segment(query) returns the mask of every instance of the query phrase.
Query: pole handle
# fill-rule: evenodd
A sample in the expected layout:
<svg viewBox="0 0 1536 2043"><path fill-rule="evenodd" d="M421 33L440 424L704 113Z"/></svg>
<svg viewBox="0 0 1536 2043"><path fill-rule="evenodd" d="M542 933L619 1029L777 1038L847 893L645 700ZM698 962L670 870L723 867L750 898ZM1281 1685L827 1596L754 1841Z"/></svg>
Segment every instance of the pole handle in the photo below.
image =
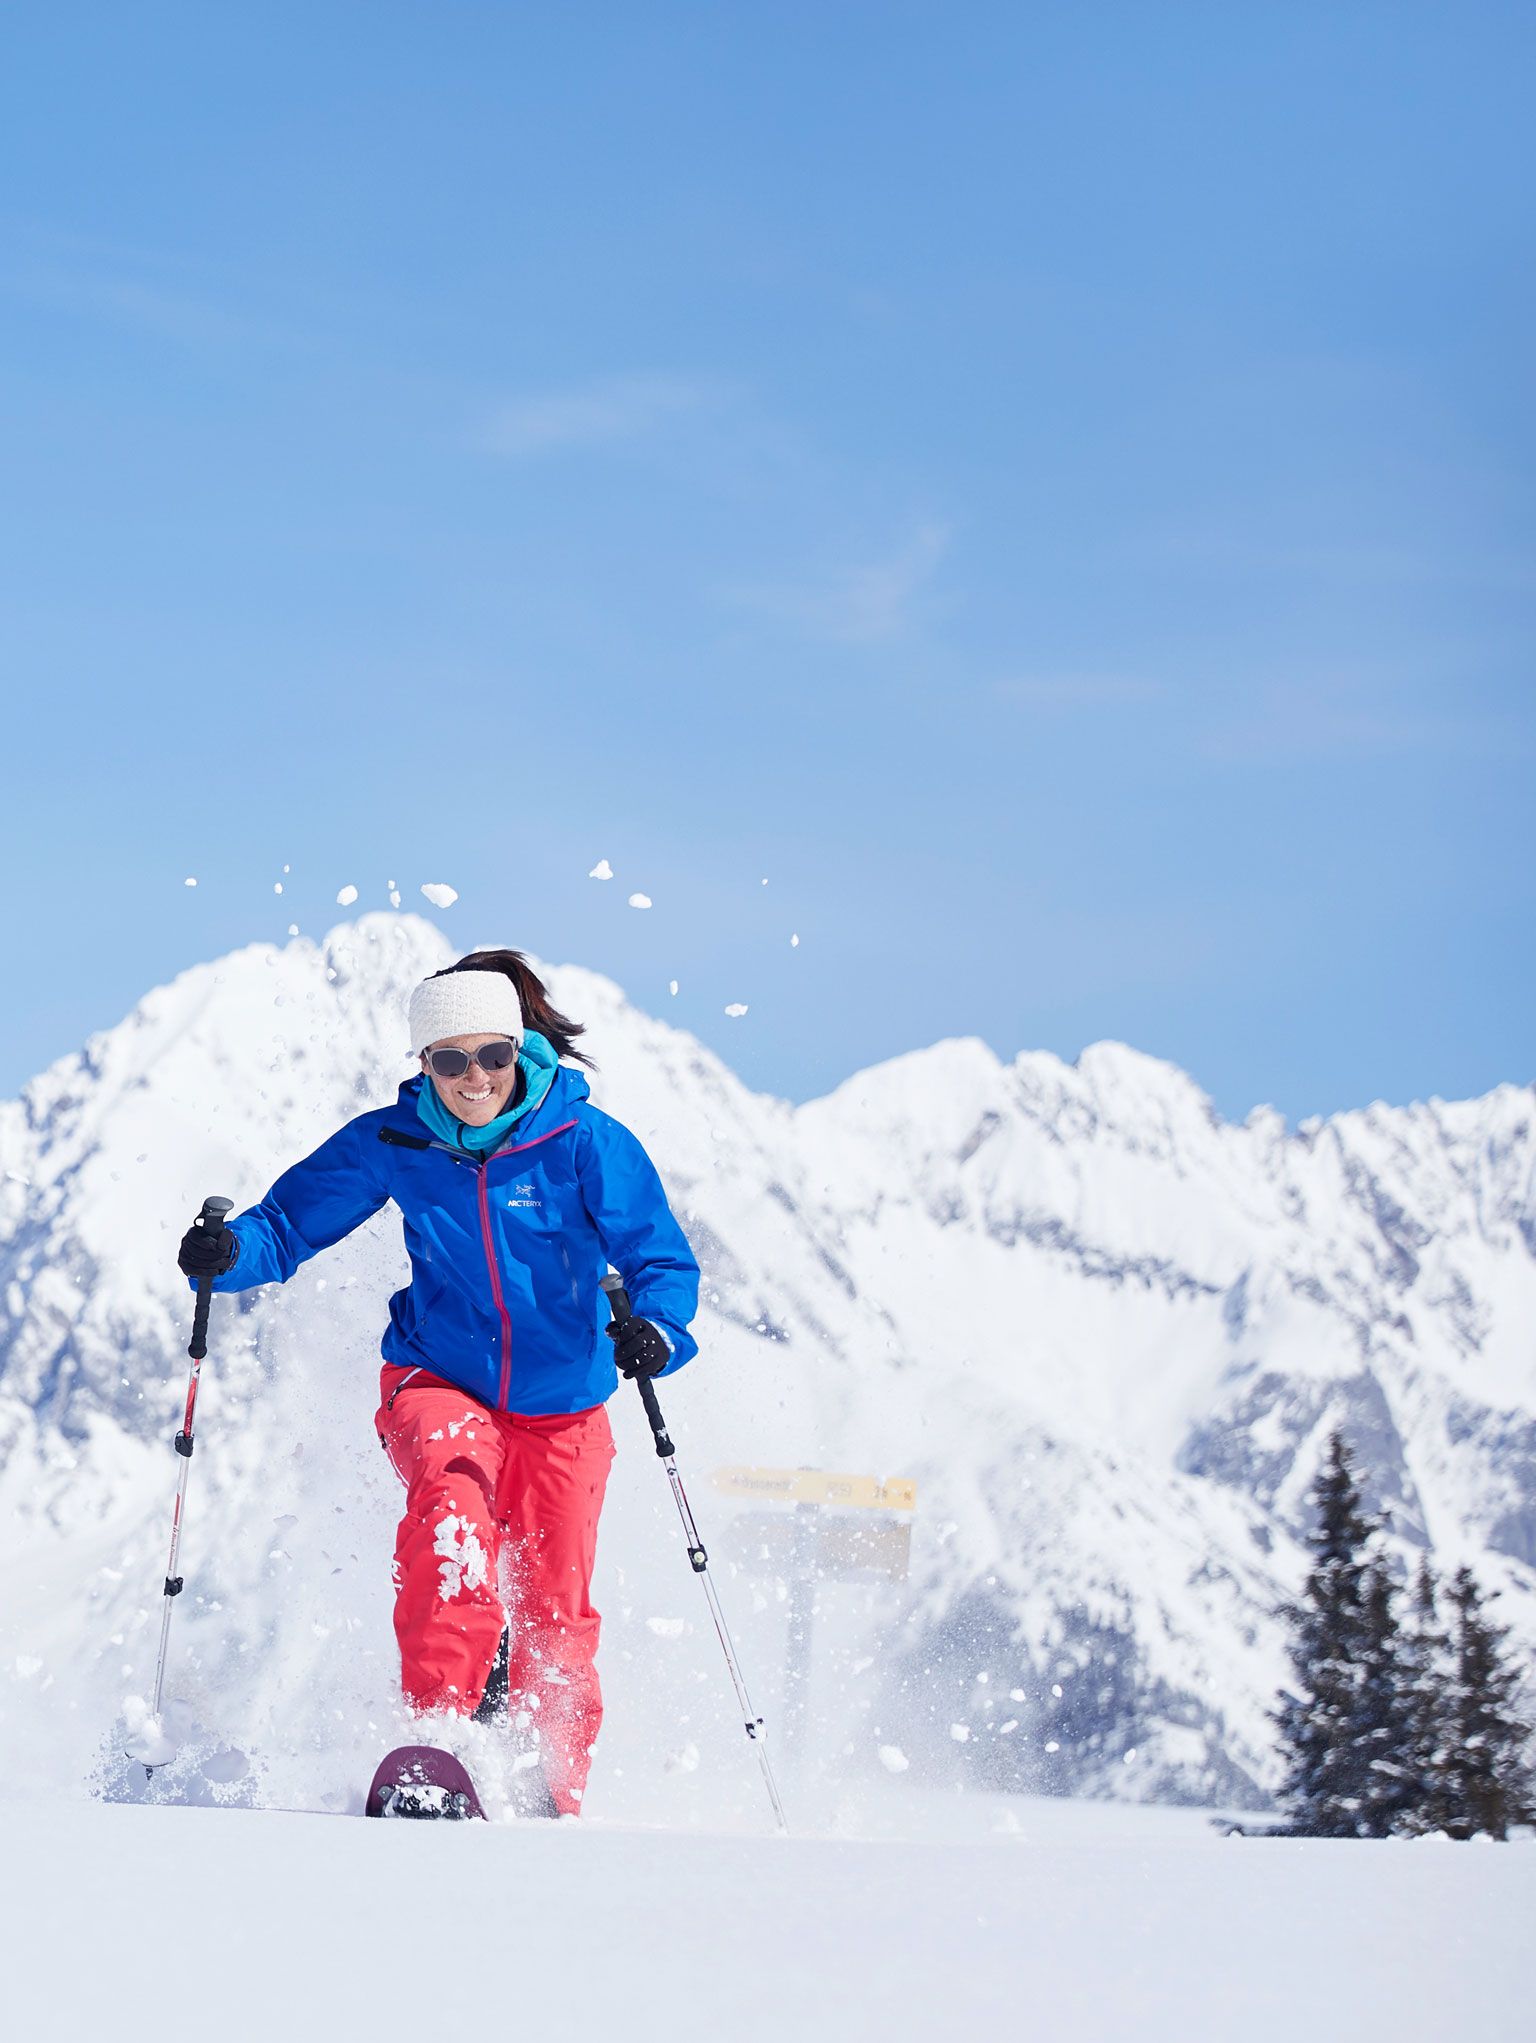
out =
<svg viewBox="0 0 1536 2043"><path fill-rule="evenodd" d="M199 1363L207 1354L207 1329L212 1289L212 1277L204 1277L198 1281L193 1331L187 1354ZM195 1224L214 1234L223 1228L226 1216L233 1209L234 1201L215 1195L206 1197Z"/></svg>
<svg viewBox="0 0 1536 2043"><path fill-rule="evenodd" d="M653 1379L638 1374L634 1380L656 1443L656 1451L659 1458L668 1459L675 1453L658 1400ZM615 1273L604 1277L600 1282L609 1302L612 1324L621 1325L634 1315L622 1277Z"/></svg>

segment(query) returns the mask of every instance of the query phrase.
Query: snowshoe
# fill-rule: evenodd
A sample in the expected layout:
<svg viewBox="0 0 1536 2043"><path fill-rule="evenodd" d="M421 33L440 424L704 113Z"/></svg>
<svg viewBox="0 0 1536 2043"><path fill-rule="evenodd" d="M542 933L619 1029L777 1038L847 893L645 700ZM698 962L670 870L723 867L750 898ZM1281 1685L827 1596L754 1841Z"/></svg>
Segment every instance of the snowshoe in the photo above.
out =
<svg viewBox="0 0 1536 2043"><path fill-rule="evenodd" d="M439 1748L407 1745L390 1753L376 1770L365 1805L367 1817L458 1820L484 1817L484 1812L470 1776L457 1757Z"/></svg>

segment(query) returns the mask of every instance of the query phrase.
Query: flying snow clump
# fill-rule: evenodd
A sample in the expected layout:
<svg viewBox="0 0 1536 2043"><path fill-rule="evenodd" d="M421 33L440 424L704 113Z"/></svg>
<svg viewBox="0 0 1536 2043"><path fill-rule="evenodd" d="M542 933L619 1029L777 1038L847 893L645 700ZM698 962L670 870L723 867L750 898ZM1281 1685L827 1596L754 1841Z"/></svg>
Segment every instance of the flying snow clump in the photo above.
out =
<svg viewBox="0 0 1536 2043"><path fill-rule="evenodd" d="M459 898L457 890L445 883L424 883L419 890L433 905L441 909L446 909Z"/></svg>
<svg viewBox="0 0 1536 2043"><path fill-rule="evenodd" d="M724 1010L726 1016L734 1018L746 1015L748 1011L748 1005L744 1003L733 1003L727 1005Z"/></svg>
<svg viewBox="0 0 1536 2043"><path fill-rule="evenodd" d="M900 1748L893 1745L883 1745L878 1748L878 1755L883 1766L889 1773L898 1774L907 1770L910 1763L906 1755Z"/></svg>
<svg viewBox="0 0 1536 2043"><path fill-rule="evenodd" d="M679 982L675 979L669 980L669 991L672 996L676 996L679 989Z"/></svg>
<svg viewBox="0 0 1536 2043"><path fill-rule="evenodd" d="M628 905L637 909L649 909L653 904L651 898L643 893L635 892L628 897Z"/></svg>
<svg viewBox="0 0 1536 2043"><path fill-rule="evenodd" d="M351 906L358 898L358 887L349 884L340 889L336 897L337 906Z"/></svg>
<svg viewBox="0 0 1536 2043"><path fill-rule="evenodd" d="M195 888L198 884L198 880L194 877L188 876L184 881L184 886L191 888Z"/></svg>
<svg viewBox="0 0 1536 2043"><path fill-rule="evenodd" d="M595 867L590 870L588 877L597 880L611 880L614 876L612 866L607 858L601 858Z"/></svg>

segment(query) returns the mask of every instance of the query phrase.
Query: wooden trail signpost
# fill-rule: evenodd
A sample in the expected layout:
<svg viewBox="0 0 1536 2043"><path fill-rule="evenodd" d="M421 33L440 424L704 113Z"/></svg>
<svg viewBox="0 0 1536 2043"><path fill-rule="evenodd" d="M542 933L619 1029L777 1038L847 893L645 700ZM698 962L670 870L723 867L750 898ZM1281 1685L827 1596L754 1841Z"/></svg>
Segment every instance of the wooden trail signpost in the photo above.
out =
<svg viewBox="0 0 1536 2043"><path fill-rule="evenodd" d="M714 1486L722 1493L765 1506L737 1513L723 1528L728 1557L747 1573L784 1579L788 1594L784 1737L792 1748L802 1740L811 1662L816 1585L827 1580L875 1582L906 1579L917 1484L909 1478L880 1478L812 1470L730 1467L715 1471Z"/></svg>
<svg viewBox="0 0 1536 2043"><path fill-rule="evenodd" d="M714 1487L732 1496L800 1503L806 1502L849 1508L872 1508L910 1512L915 1507L916 1485L911 1479L835 1474L803 1468L790 1470L734 1467L715 1471Z"/></svg>

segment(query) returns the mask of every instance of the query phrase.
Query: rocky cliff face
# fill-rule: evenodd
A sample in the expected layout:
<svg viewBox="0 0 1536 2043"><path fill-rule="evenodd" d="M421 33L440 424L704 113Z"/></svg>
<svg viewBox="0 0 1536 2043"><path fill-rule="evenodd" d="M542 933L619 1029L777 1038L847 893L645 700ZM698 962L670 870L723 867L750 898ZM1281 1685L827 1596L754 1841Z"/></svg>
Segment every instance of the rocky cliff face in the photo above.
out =
<svg viewBox="0 0 1536 2043"><path fill-rule="evenodd" d="M650 1147L705 1268L701 1358L670 1390L676 1431L700 1489L714 1464L811 1465L917 1478L911 1576L902 1587L824 1582L810 1697L814 1758L836 1774L895 1746L930 1776L1091 1792L1257 1802L1272 1780L1267 1710L1284 1669L1274 1607L1299 1582L1307 1489L1325 1436L1342 1425L1400 1551L1474 1563L1527 1637L1536 1628L1536 1095L1509 1085L1473 1102L1370 1108L1288 1131L1267 1109L1228 1125L1180 1070L1109 1043L1068 1064L1034 1052L1005 1065L978 1041L947 1042L868 1071L801 1109L752 1094L697 1041L631 1008L613 984L576 968L550 969L557 1004L588 1022L597 1097ZM184 974L0 1109L0 1494L30 1585L12 1622L13 1692L93 1694L142 1683L188 1314L173 1246L209 1190L246 1204L343 1119L389 1098L409 1069L402 1017L408 987L451 955L438 932L410 916L367 916L317 945L255 946ZM186 1619L203 1678L236 1710L320 1741L306 1679L325 1687L345 1653L354 1714L389 1685L386 1561L393 1495L369 1457L372 1372L385 1299L404 1269L389 1211L281 1290L232 1299L215 1321L217 1447L198 1463L205 1592ZM709 1640L645 1616L685 1595L638 1434L604 1526L612 1662L631 1695L636 1752L699 1754L668 1715L671 1677L710 1685ZM731 1588L775 1701L785 1584L746 1557ZM325 1536L269 1538L274 1518Z"/></svg>

